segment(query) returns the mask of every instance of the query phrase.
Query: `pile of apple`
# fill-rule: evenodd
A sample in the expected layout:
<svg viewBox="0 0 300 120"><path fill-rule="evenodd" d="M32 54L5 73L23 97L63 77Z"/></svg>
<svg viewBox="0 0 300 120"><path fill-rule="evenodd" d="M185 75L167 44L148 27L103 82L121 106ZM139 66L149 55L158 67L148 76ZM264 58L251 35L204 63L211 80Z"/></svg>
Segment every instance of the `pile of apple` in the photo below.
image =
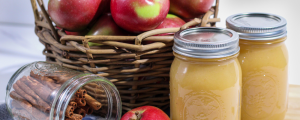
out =
<svg viewBox="0 0 300 120"><path fill-rule="evenodd" d="M68 35L131 35L155 29L166 28L179 27L186 23L184 20L189 20L193 18L198 17L203 14L207 12L211 7L214 1L215 0L49 0L48 7L48 12L53 22L56 24L57 28L63 28ZM160 34L163 35L169 35L167 34Z"/></svg>

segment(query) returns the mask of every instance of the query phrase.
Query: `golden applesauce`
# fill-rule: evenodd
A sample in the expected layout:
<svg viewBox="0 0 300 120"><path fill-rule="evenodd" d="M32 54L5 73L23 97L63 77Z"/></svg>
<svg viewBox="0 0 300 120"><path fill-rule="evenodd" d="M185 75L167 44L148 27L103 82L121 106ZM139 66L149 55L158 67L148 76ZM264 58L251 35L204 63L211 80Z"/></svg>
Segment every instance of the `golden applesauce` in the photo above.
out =
<svg viewBox="0 0 300 120"><path fill-rule="evenodd" d="M233 31L228 32L227 29L215 28L193 28L195 29L176 32L174 40L175 44L173 48L175 58L172 64L170 72L170 97L171 119L174 120L240 120L241 96L241 82L242 76L240 65L237 58L239 50L238 41L238 35ZM229 33L219 33L226 31ZM229 36L221 36L225 34ZM227 39L234 39L231 41Z"/></svg>
<svg viewBox="0 0 300 120"><path fill-rule="evenodd" d="M283 41L286 40L286 37L274 40L261 42L256 42L244 40L240 40L240 48L241 46L240 55L238 58L242 68L243 74L243 87L242 112L242 120L283 120L285 116L287 110L288 80L288 58L287 49Z"/></svg>
<svg viewBox="0 0 300 120"><path fill-rule="evenodd" d="M227 27L240 33L240 54L238 57L242 70L242 90L243 88L242 97L242 109L241 114L242 120L284 120L285 114L287 110L288 100L287 101L288 91L288 54L287 49L284 43L286 39L286 23L285 19L279 16L270 14L260 13L250 13L246 14L239 14L231 16L227 19Z"/></svg>
<svg viewBox="0 0 300 120"><path fill-rule="evenodd" d="M171 116L172 120L235 120L239 120L240 101L241 83L241 71L239 63L237 59L238 54L229 57L217 59L198 59L186 57L175 53L174 52L175 58L172 64L172 68L170 72L170 88L171 92L170 96L171 102Z"/></svg>

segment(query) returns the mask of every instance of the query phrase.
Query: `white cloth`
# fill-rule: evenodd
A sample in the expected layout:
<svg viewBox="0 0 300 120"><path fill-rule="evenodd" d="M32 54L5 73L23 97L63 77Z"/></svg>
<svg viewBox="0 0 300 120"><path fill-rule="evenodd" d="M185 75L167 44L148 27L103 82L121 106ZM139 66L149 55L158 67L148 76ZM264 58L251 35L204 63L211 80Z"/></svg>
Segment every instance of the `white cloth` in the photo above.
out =
<svg viewBox="0 0 300 120"><path fill-rule="evenodd" d="M13 120L7 109L6 105L4 104L0 104L0 117L1 115L0 120Z"/></svg>

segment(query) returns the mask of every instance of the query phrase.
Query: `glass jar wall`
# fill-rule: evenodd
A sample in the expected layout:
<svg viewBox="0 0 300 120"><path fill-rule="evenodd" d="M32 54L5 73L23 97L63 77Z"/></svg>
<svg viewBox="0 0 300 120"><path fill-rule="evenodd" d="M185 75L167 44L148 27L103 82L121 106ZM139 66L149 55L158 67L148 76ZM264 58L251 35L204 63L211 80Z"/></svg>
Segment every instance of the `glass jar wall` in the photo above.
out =
<svg viewBox="0 0 300 120"><path fill-rule="evenodd" d="M120 96L115 86L105 78L90 74L83 73L68 69L55 64L51 64L46 62L35 62L24 66L17 71L11 78L7 86L6 103L9 112L10 112L14 119L44 120L82 119L85 118L93 120L94 119L120 119L121 115L121 103Z"/></svg>

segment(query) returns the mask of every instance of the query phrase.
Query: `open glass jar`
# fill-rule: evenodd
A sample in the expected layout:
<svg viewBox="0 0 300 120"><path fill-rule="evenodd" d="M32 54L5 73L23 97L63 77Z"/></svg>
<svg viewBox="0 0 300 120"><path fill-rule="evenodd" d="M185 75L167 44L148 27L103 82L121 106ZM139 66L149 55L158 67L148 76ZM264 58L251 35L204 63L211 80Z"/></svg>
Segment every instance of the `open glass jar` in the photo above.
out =
<svg viewBox="0 0 300 120"><path fill-rule="evenodd" d="M90 120L98 119L103 120L119 120L121 116L121 99L119 93L114 85L108 80L93 74L80 72L64 68L56 64L52 64L45 62L36 62L29 64L22 67L12 76L7 86L6 99L6 103L8 110L15 119L44 120L48 120L81 119L86 118Z"/></svg>

